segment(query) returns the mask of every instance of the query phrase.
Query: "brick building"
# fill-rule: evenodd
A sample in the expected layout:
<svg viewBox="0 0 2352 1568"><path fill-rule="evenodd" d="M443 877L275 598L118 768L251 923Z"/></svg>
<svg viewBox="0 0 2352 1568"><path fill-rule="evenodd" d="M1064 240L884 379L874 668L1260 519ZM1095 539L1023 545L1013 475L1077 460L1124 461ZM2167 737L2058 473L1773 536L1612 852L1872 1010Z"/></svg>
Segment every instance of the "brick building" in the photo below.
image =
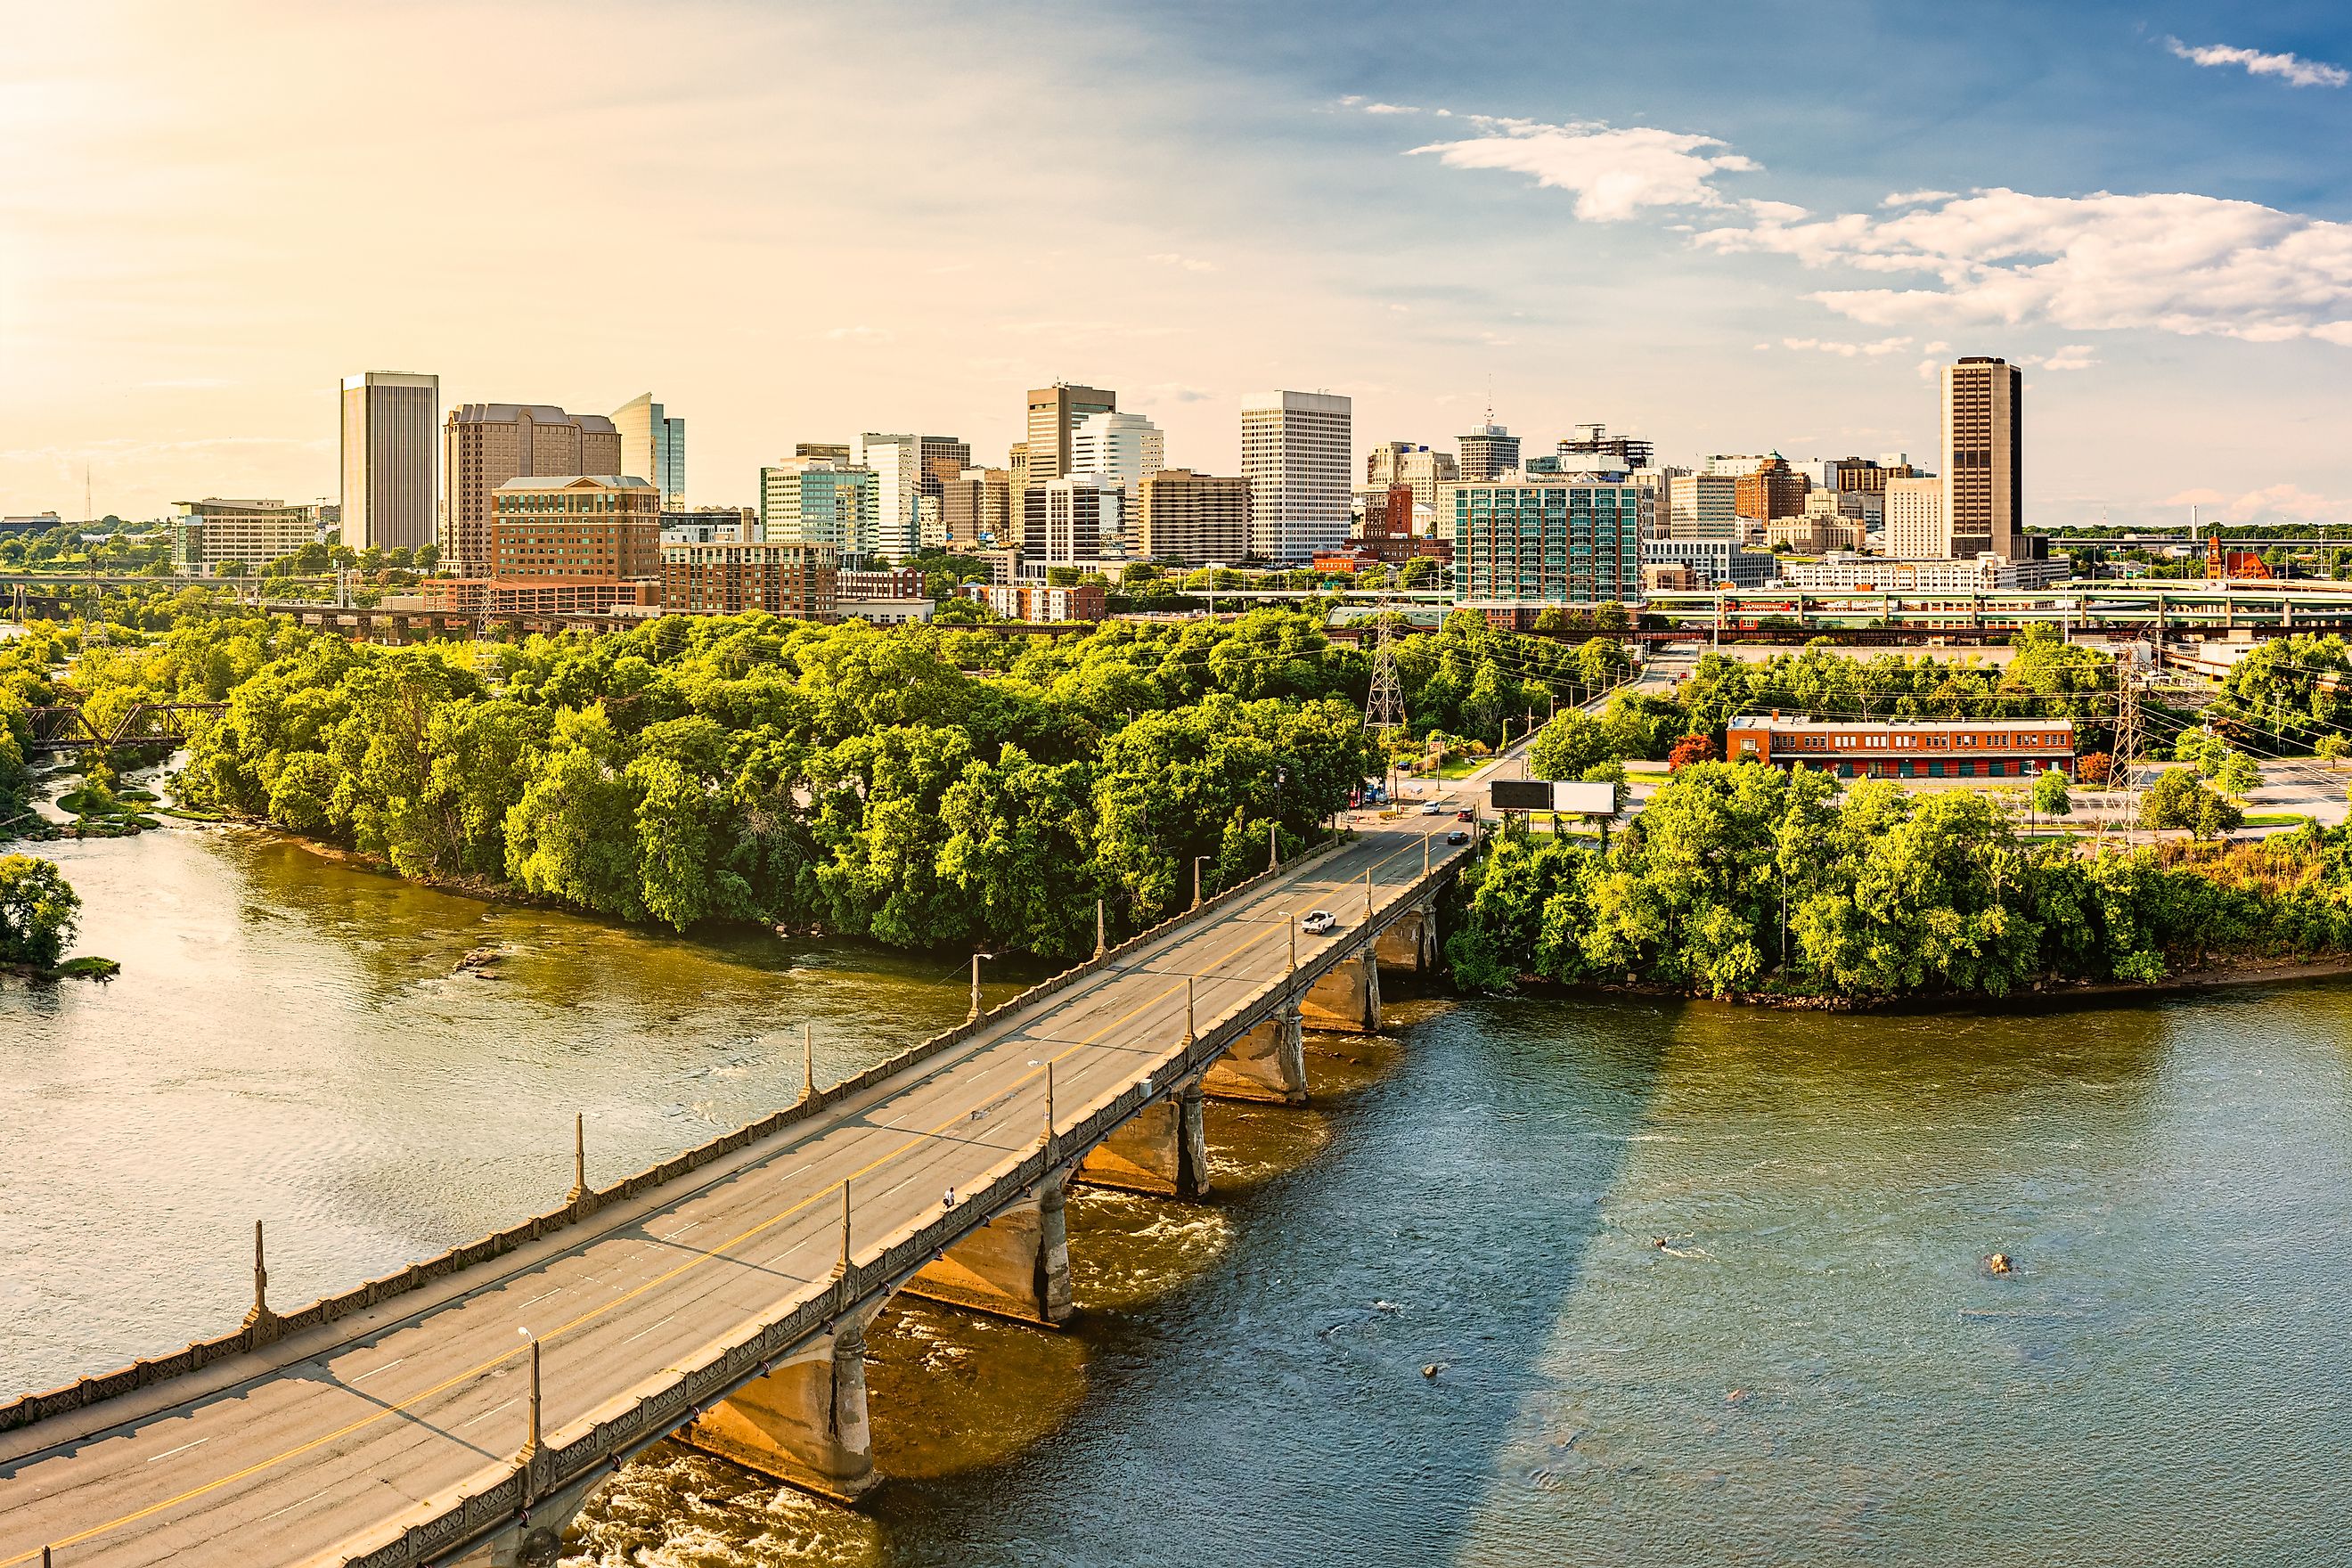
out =
<svg viewBox="0 0 2352 1568"><path fill-rule="evenodd" d="M839 597L837 554L828 544L727 542L665 545L663 552L662 604L669 613L729 615L757 611L810 622L833 619Z"/></svg>
<svg viewBox="0 0 2352 1568"><path fill-rule="evenodd" d="M1941 778L2029 778L2053 768L2072 777L2077 757L2074 721L2050 718L1948 721L1898 719L1872 722L1834 722L1774 714L1735 717L1727 724L1725 755L1730 762L1759 761L1783 767L1805 766L1831 771L1840 777Z"/></svg>

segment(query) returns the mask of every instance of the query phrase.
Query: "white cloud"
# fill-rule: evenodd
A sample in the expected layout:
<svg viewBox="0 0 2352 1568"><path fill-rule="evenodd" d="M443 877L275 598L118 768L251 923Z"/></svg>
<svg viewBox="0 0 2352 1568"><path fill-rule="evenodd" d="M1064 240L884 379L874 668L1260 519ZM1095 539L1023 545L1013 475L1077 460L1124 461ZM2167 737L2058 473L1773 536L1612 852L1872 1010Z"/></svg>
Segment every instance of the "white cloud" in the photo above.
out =
<svg viewBox="0 0 2352 1568"><path fill-rule="evenodd" d="M2064 346L2045 356L2028 356L2020 363L2051 371L2073 371L2089 369L2099 363L2095 352L2090 345L2076 344Z"/></svg>
<svg viewBox="0 0 2352 1568"><path fill-rule="evenodd" d="M1411 154L1433 153L1448 167L1510 171L1532 176L1538 185L1576 193L1575 215L1587 222L1632 219L1644 208L1679 206L1722 207L1727 201L1710 183L1718 173L1753 171L1759 166L1746 156L1719 150L1727 145L1716 138L1644 127L1615 128L1591 121L1559 125L1473 116L1491 134L1412 148Z"/></svg>
<svg viewBox="0 0 2352 1568"><path fill-rule="evenodd" d="M2232 497L2211 488L2198 488L2178 492L2158 504L2169 506L2197 506L2209 515L2219 507L2228 521L2241 523L2265 518L2281 518L2303 521L2339 521L2352 515L2352 502L2327 498L2293 483L2283 482Z"/></svg>
<svg viewBox="0 0 2352 1568"><path fill-rule="evenodd" d="M2252 76L2276 76L2294 87L2322 86L2339 89L2352 81L2352 73L2336 65L2302 58L2291 53L2265 53L2250 48L2218 44L2189 46L2178 37L2167 37L2163 41L2174 56L2205 68L2241 66Z"/></svg>
<svg viewBox="0 0 2352 1568"><path fill-rule="evenodd" d="M1951 200L1958 193L1925 189L1891 194L1881 200L1881 206L1889 208Z"/></svg>
<svg viewBox="0 0 2352 1568"><path fill-rule="evenodd" d="M824 334L829 341L850 341L879 342L891 341L893 334L886 330L866 325L836 326Z"/></svg>
<svg viewBox="0 0 2352 1568"><path fill-rule="evenodd" d="M1362 105L1365 113L1387 115L1423 113L1419 107L1395 105L1381 102L1372 102Z"/></svg>
<svg viewBox="0 0 2352 1568"><path fill-rule="evenodd" d="M1156 264L1178 268L1190 271L1205 272L1219 270L1214 264L1206 260L1171 252L1148 254L1145 259Z"/></svg>
<svg viewBox="0 0 2352 1568"><path fill-rule="evenodd" d="M1822 340L1811 338L1783 338L1782 345L1790 350L1820 352L1848 358L1865 356L1874 357L1900 352L1909 347L1915 340L1908 336L1897 336L1864 343Z"/></svg>
<svg viewBox="0 0 2352 1568"><path fill-rule="evenodd" d="M1853 320L1882 327L1930 320L2017 325L2039 321L2078 330L2139 328L2266 342L2311 337L2352 346L2352 226L2237 201L2185 194L2041 197L1997 187L1878 217L1859 213L1802 222L1771 219L1701 233L1695 243L1721 251L1785 253L1810 267L1843 266L1868 272L1926 275L1934 282L1921 287L1823 290L1811 297Z"/></svg>

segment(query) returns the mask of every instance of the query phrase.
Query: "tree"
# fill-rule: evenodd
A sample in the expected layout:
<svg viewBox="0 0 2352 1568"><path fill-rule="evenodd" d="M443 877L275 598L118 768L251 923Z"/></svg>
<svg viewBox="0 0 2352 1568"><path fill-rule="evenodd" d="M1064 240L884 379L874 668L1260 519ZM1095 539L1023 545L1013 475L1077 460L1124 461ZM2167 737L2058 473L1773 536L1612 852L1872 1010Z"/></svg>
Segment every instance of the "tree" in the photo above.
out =
<svg viewBox="0 0 2352 1568"><path fill-rule="evenodd" d="M1529 771L1536 778L1550 780L1577 778L1608 757L1608 737L1601 721L1580 711L1559 714L1539 732L1529 752Z"/></svg>
<svg viewBox="0 0 2352 1568"><path fill-rule="evenodd" d="M56 967L75 933L80 905L79 897L56 863L20 854L0 856L0 961L46 969Z"/></svg>
<svg viewBox="0 0 2352 1568"><path fill-rule="evenodd" d="M2083 754L2077 759L2075 775L2077 783L2093 787L2103 787L2109 784L2113 767L2113 760L2110 753L2104 752L2095 752Z"/></svg>
<svg viewBox="0 0 2352 1568"><path fill-rule="evenodd" d="M2320 737L2315 748L2316 755L2327 763L2331 771L2335 770L2337 763L2348 752L2352 752L2352 745L2342 735L2331 733Z"/></svg>
<svg viewBox="0 0 2352 1568"><path fill-rule="evenodd" d="M2042 816L2063 817L2071 815L2071 798L2068 780L2063 773L2053 767L2042 773L2033 781L2031 795L2033 809Z"/></svg>
<svg viewBox="0 0 2352 1568"><path fill-rule="evenodd" d="M2142 796L2139 825L2149 829L2186 829L2197 839L2222 837L2242 824L2243 812L2232 802L2208 788L2190 768L2184 766L2166 769Z"/></svg>
<svg viewBox="0 0 2352 1568"><path fill-rule="evenodd" d="M1675 742L1667 758L1669 772L1677 772L1694 764L1715 762L1717 752L1712 737L1706 734L1687 734Z"/></svg>
<svg viewBox="0 0 2352 1568"><path fill-rule="evenodd" d="M2259 766L2252 757L2243 752L2230 750L2225 752L2211 775L2221 790L2230 796L2242 801L2261 786L2263 781Z"/></svg>

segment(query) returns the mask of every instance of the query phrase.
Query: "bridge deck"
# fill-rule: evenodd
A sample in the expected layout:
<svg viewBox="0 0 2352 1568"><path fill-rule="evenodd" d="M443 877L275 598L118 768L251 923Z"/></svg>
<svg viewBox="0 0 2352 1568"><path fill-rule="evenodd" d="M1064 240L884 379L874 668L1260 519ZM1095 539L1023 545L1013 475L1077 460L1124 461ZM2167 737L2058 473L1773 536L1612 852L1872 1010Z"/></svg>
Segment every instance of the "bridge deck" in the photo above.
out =
<svg viewBox="0 0 2352 1568"><path fill-rule="evenodd" d="M850 1179L856 1233L877 1239L937 1215L945 1188L972 1189L1043 1134L1045 1060L1054 1061L1057 1120L1065 1128L1181 1055L1189 974L1202 1020L1244 1005L1286 969L1289 925L1305 909L1329 907L1342 922L1331 938L1299 938L1301 961L1360 935L1368 868L1392 895L1423 875L1419 828L1379 833L1310 861L1000 1021L997 1026L768 1141L627 1205L600 1214L522 1253L456 1275L428 1300L414 1296L212 1368L223 1378L191 1377L0 1436L0 1567L37 1562L46 1543L71 1568L337 1562L423 1505L510 1474L527 1426L525 1330L543 1342L545 1440L677 1379L677 1371L825 1289L841 1246L841 1183Z"/></svg>

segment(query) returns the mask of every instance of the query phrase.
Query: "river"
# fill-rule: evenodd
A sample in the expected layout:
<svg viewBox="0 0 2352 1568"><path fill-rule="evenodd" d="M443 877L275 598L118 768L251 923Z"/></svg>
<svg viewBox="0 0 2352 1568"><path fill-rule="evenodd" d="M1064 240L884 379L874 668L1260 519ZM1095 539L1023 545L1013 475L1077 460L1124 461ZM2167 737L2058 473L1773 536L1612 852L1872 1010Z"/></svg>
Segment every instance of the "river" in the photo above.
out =
<svg viewBox="0 0 2352 1568"><path fill-rule="evenodd" d="M871 1385L884 1489L852 1515L666 1445L606 1487L574 1533L574 1565L1385 1564L2332 1563L2352 1560L2352 989L2306 986L2060 1013L1826 1018L1620 1000L1404 1001L1383 1041L1316 1038L1317 1109L1213 1108L1218 1195L1206 1205L1083 1194L1071 1210L1080 1326L1057 1336L917 1306L874 1334ZM568 1185L572 1114L587 1114L592 1177L635 1168L793 1096L806 1020L824 1074L847 1073L963 1016L959 966L835 943L682 941L397 884L248 829L176 827L131 839L50 845L86 900L81 950L125 963L110 984L0 983L0 1384L41 1387L226 1328L247 1304L250 1222L269 1223L273 1300L295 1303L544 1207ZM510 952L492 979L451 973L460 954L492 942Z"/></svg>

